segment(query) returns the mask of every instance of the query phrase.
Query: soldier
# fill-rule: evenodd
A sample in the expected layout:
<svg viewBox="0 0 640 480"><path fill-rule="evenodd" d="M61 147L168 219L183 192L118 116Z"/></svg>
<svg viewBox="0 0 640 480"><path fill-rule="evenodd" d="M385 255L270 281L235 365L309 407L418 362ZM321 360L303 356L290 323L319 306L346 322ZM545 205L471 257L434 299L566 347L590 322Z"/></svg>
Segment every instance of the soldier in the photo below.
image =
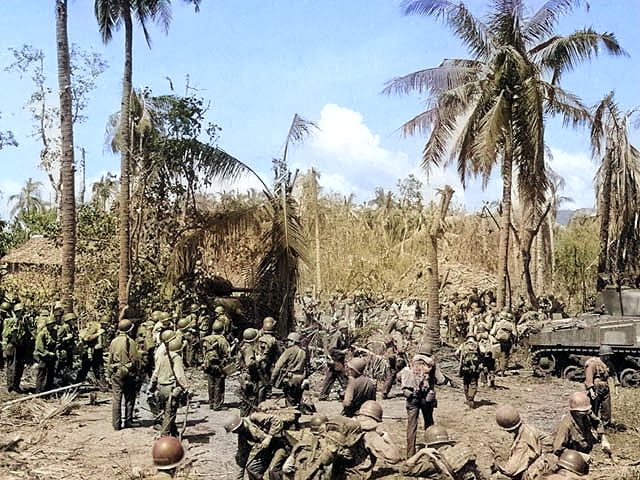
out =
<svg viewBox="0 0 640 480"><path fill-rule="evenodd" d="M23 317L24 313L24 308L22 303L18 303L13 306L13 314L4 320L2 339L3 345L3 354L5 359L7 383L8 392L22 393L20 386L21 379L23 374L25 365L33 349L32 336L29 330L26 319Z"/></svg>
<svg viewBox="0 0 640 480"><path fill-rule="evenodd" d="M174 478L177 467L180 465L184 457L184 450L182 445L177 438L169 436L164 436L154 441L152 452L154 464L158 470L157 474L153 476L150 480L169 480Z"/></svg>
<svg viewBox="0 0 640 480"><path fill-rule="evenodd" d="M601 345L599 349L599 356L588 358L585 363L585 385L587 393L591 400L592 410L595 415L599 416L605 428L609 426L611 422L611 399L608 379L611 373L605 361L612 356L613 352L611 346L607 345Z"/></svg>
<svg viewBox="0 0 640 480"><path fill-rule="evenodd" d="M586 477L589 472L589 465L580 453L574 450L566 449L557 461L557 471L554 473L550 473L542 476L541 479L548 480L559 480L578 479Z"/></svg>
<svg viewBox="0 0 640 480"><path fill-rule="evenodd" d="M241 479L246 471L249 480L262 480L265 473L268 469L272 475L282 470L282 465L270 465L273 457L280 456L277 451L284 448L283 433L284 424L277 415L259 412L254 412L248 417L242 417L234 416L228 420L225 426L226 433L235 433L238 437L238 444L235 459L240 470L236 478Z"/></svg>
<svg viewBox="0 0 640 480"><path fill-rule="evenodd" d="M274 333L276 322L273 317L265 317L263 320L263 325L259 333L256 343L256 351L261 378L265 379L266 386L265 399L270 395L273 382L269 380L272 376L272 372L275 364L282 353L281 345Z"/></svg>
<svg viewBox="0 0 640 480"><path fill-rule="evenodd" d="M302 307L305 317L305 327L313 327L318 325L317 318L316 319L318 303L313 296L311 288L306 288L303 296L301 299Z"/></svg>
<svg viewBox="0 0 640 480"><path fill-rule="evenodd" d="M190 315L177 321L177 330L182 333L182 335L184 342L184 352L183 356L185 365L187 367L195 367L198 363L198 357L200 353L200 340L198 334L198 332L195 327L195 321Z"/></svg>
<svg viewBox="0 0 640 480"><path fill-rule="evenodd" d="M11 303L5 300L0 304L0 370L4 369L5 363L5 358L3 354L3 347L4 343L3 338L4 320L11 315L12 307Z"/></svg>
<svg viewBox="0 0 640 480"><path fill-rule="evenodd" d="M223 369L231 360L230 346L223 334L224 328L222 322L216 320L212 327L214 333L203 338L203 342L204 360L203 365L204 371L207 376L208 384L209 407L213 410L222 410L224 406L225 380L225 374Z"/></svg>
<svg viewBox="0 0 640 480"><path fill-rule="evenodd" d="M226 312L225 308L221 305L217 305L214 310L214 321L217 320L223 324L224 328L225 335L230 336L232 333L233 325L230 318Z"/></svg>
<svg viewBox="0 0 640 480"><path fill-rule="evenodd" d="M327 416L316 414L309 419L309 427L301 430L298 438L292 447L291 451L282 468L285 478L293 480L298 479L305 479L324 480L323 472L317 467L311 472L306 470L313 466L326 448L323 436L326 432Z"/></svg>
<svg viewBox="0 0 640 480"><path fill-rule="evenodd" d="M127 319L123 319L118 322L118 334L112 341L109 348L108 361L108 370L110 375L113 396L112 407L112 425L115 431L122 429L121 416L122 400L124 396L125 410L124 428L133 428L133 417L137 388L137 378L140 361L140 355L134 340L129 335L133 328L133 323Z"/></svg>
<svg viewBox="0 0 640 480"><path fill-rule="evenodd" d="M382 406L374 400L368 400L362 404L355 418L360 425L364 433L363 438L366 450L369 454L370 471L374 468L378 460L385 462L392 465L397 464L401 459L401 454L400 450L393 442L389 433L383 429L382 421L383 411ZM368 478L364 476L360 478Z"/></svg>
<svg viewBox="0 0 640 480"><path fill-rule="evenodd" d="M34 356L38 363L36 379L36 394L53 389L56 361L57 330L55 317L48 316L44 328L41 329L36 336Z"/></svg>
<svg viewBox="0 0 640 480"><path fill-rule="evenodd" d="M81 366L76 377L76 383L85 381L88 373L92 370L96 381L102 383L104 379L104 349L106 345L106 341L105 330L98 321L90 321L79 331L79 349L81 357Z"/></svg>
<svg viewBox="0 0 640 480"><path fill-rule="evenodd" d="M152 319L156 318L155 319L155 323L152 331L155 341L156 345L160 344L160 340L159 338L162 331L169 329L173 330L173 326L170 314L166 312L157 311L152 313Z"/></svg>
<svg viewBox="0 0 640 480"><path fill-rule="evenodd" d="M78 316L72 312L62 314L61 321L57 328L57 339L56 354L57 352L56 376L61 379L62 386L69 385L72 380L73 361L74 351L77 341L77 335L75 325Z"/></svg>
<svg viewBox="0 0 640 480"><path fill-rule="evenodd" d="M337 380L344 389L347 383L347 378L344 369L344 365L346 354L348 350L348 345L346 336L348 331L348 324L345 320L338 322L338 327L330 336L328 340L327 350L331 358L327 363L325 369L325 377L321 389L319 400L327 400L333 383Z"/></svg>
<svg viewBox="0 0 640 480"><path fill-rule="evenodd" d="M496 375L504 375L508 367L510 353L515 341L515 336L516 328L512 321L513 317L511 313L507 312L501 312L499 320L492 327L490 334L496 341L494 349L494 357L496 361Z"/></svg>
<svg viewBox="0 0 640 480"><path fill-rule="evenodd" d="M274 387L282 389L289 406L299 406L301 402L303 393L302 384L308 374L308 355L305 349L300 346L302 338L297 332L292 332L287 336L288 347L277 360L273 369L270 380Z"/></svg>
<svg viewBox="0 0 640 480"><path fill-rule="evenodd" d="M188 387L188 382L184 372L184 365L180 353L183 348L183 340L178 336L175 337L169 341L164 355L159 356L151 378L149 393L153 393L158 389L158 394L159 406L164 412L161 430L161 434L176 437L179 435L176 424L177 409L186 403L189 394Z"/></svg>
<svg viewBox="0 0 640 480"><path fill-rule="evenodd" d="M401 470L404 475L412 477L435 477L439 475L454 480L461 480L469 478L478 479L484 478L478 471L475 455L467 445L457 444L450 438L446 429L439 425L432 425L426 430L425 435L426 446L418 451L415 455L407 459Z"/></svg>
<svg viewBox="0 0 640 480"><path fill-rule="evenodd" d="M436 383L435 372L435 362L433 358L422 354L416 354L413 358L410 366L405 367L400 374L403 394L406 398L407 422L407 456L410 457L414 455L416 451L416 444L417 430L420 414L422 413L425 429L433 424L433 412L437 405L435 387Z"/></svg>
<svg viewBox="0 0 640 480"><path fill-rule="evenodd" d="M592 414L590 400L585 392L579 391L571 394L569 398L569 415L565 415L561 420L554 436L553 447L553 451L558 457L565 449L575 450L585 454L589 454L594 446L601 439L600 423L599 419Z"/></svg>
<svg viewBox="0 0 640 480"><path fill-rule="evenodd" d="M264 400L266 387L264 379L261 377L258 362L257 348L255 344L259 333L257 329L253 328L246 328L243 333L243 339L238 351L238 366L241 372L239 380L239 389L241 404L241 416L246 416L256 409L257 404Z"/></svg>
<svg viewBox="0 0 640 480"><path fill-rule="evenodd" d="M495 359L493 358L492 341L487 328L485 328L485 324L481 322L476 327L476 336L478 343L478 347L482 361L480 372L479 380L483 385L487 385L491 388L495 388Z"/></svg>
<svg viewBox="0 0 640 480"><path fill-rule="evenodd" d="M371 378L363 374L367 363L365 359L358 357L351 360L347 363L347 372L349 379L345 391L344 399L342 403L343 407L341 414L346 417L353 417L364 403L369 400L376 400L376 384Z"/></svg>
<svg viewBox="0 0 640 480"><path fill-rule="evenodd" d="M385 345L385 356L387 359L389 366L389 370L382 389L382 398L387 399L400 371L406 366L406 358L403 345L402 347L398 347L395 340L391 334L387 334L384 339Z"/></svg>
<svg viewBox="0 0 640 480"><path fill-rule="evenodd" d="M483 364L478 344L473 334L468 334L465 343L459 347L459 368L458 373L463 381L463 387L467 406L471 408L475 408L475 397L478 387L478 380Z"/></svg>
<svg viewBox="0 0 640 480"><path fill-rule="evenodd" d="M522 422L518 412L512 405L506 404L498 407L496 411L496 422L503 429L513 435L514 439L510 451L508 459L502 463L497 457L493 467L498 471L492 478L499 479L534 479L539 475L549 471L546 462L545 450L550 440L548 436L533 426Z"/></svg>
<svg viewBox="0 0 640 480"><path fill-rule="evenodd" d="M156 343L153 332L156 323L151 317L138 325L136 336L136 343L141 355L141 361L145 374L150 377L154 368L154 350Z"/></svg>

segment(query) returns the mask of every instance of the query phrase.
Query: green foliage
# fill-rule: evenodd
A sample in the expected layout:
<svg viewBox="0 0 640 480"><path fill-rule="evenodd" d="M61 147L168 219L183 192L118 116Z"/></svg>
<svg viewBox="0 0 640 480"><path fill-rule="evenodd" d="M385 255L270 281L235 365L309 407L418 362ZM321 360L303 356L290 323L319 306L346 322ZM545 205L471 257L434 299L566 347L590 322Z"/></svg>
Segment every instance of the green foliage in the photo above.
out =
<svg viewBox="0 0 640 480"><path fill-rule="evenodd" d="M592 217L577 217L571 221L567 227L559 232L556 243L555 258L556 269L555 274L556 284L565 288L569 298L569 305L573 307L578 311L583 311L588 307L595 297L597 262L599 249L598 234L598 227L596 219Z"/></svg>
<svg viewBox="0 0 640 480"><path fill-rule="evenodd" d="M15 218L11 226L11 233L13 237L14 245L18 246L23 244L34 235L39 235L50 238L56 238L60 232L60 226L58 222L57 213L54 209L47 209L43 210L22 210Z"/></svg>

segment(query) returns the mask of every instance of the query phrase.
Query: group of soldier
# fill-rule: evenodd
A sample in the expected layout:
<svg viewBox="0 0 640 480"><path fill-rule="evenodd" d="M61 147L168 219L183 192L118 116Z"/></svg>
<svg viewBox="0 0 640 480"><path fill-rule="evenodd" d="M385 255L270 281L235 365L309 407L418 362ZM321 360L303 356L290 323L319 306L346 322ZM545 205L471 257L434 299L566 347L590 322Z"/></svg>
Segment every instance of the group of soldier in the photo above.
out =
<svg viewBox="0 0 640 480"><path fill-rule="evenodd" d="M346 319L337 319L329 331L323 380L319 388L319 401L328 400L337 381L342 414L331 418L319 415L309 394L311 369L304 330L291 332L282 340L276 333L276 320L265 316L259 328L250 327L238 332L229 309L218 305L210 315L208 307L194 303L181 315L157 310L144 319L120 319L116 332L109 331L113 322L107 317L87 322L79 331L75 313L65 313L59 302L36 317L25 316L21 303L4 302L0 307L3 316L2 341L8 390L20 392L20 376L31 351L37 364L36 391L47 391L55 386L84 381L91 370L97 382L109 382L112 390L112 425L115 430L134 427L134 405L143 385L147 385L148 402L161 436L153 460L169 476L183 456L180 443L170 439L182 436L175 421L179 407L188 405L194 391L184 371L199 367L207 377L209 407L214 410L224 410L225 377L238 370L240 411L226 422L224 429L237 435L238 478L303 479L325 480L342 478L367 479L374 475L376 465L384 464L387 470L414 478L439 474L452 478L481 478L471 447L453 441L444 427L434 423L437 385L452 381L441 371L430 344L416 344L408 325L394 314L385 325L385 356L389 368L380 389L368 373L375 356L365 349L354 352L349 338L350 324ZM495 478L533 479L558 469L560 477L587 474L589 452L597 442L605 443L603 428L612 420L607 380L611 373L606 361L611 351L604 345L600 356L587 360L585 389L570 396L569 413L561 422L551 442L537 429L522 422L518 412L507 404L496 410L496 424L515 435L508 460L495 462ZM509 312L494 312L493 306L470 302L464 339L457 352L467 405L473 409L479 380L494 386L495 376L505 373L510 350L518 336L518 326ZM378 389L386 399L396 383L401 387L407 410L406 459L402 458L383 421L383 407L377 400ZM417 436L420 415L424 421L426 446L418 448ZM300 421L305 414L313 416L306 422Z"/></svg>

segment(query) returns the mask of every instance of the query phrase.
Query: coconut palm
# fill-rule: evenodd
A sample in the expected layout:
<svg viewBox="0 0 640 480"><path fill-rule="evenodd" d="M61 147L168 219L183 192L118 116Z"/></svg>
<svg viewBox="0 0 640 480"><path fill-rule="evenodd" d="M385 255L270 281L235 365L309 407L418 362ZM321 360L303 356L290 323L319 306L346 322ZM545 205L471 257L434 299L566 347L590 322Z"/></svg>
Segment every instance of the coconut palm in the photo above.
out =
<svg viewBox="0 0 640 480"><path fill-rule="evenodd" d="M125 54L121 106L120 110L122 119L120 124L122 140L120 183L120 261L118 281L118 302L120 311L123 312L128 303L129 291L128 287L130 271L130 222L129 218L130 210L130 154L131 139L130 128L130 99L132 91L133 57L132 53L133 43L133 19L137 19L141 26L148 45L150 45L150 37L146 26L149 21L157 21L166 32L169 26L171 17L170 6L170 0L95 0L94 9L103 41L107 43L111 40L114 32L124 25L125 43ZM184 0L193 4L198 12L200 0Z"/></svg>
<svg viewBox="0 0 640 480"><path fill-rule="evenodd" d="M610 92L593 109L593 120L591 130L591 146L593 159L600 163L596 178L598 213L600 224L600 249L598 263L598 289L602 288L607 279L616 281L619 275L625 273L625 267L637 267L637 262L628 260L637 258L640 248L640 233L638 228L640 205L640 152L629 141L628 120L636 111L624 112L614 100L614 92Z"/></svg>
<svg viewBox="0 0 640 480"><path fill-rule="evenodd" d="M22 213L28 214L41 212L46 209L47 205L41 198L40 190L43 184L39 181L33 181L32 178L29 178L19 193L10 196L8 200L10 204L14 204L10 212L10 216L16 216Z"/></svg>
<svg viewBox="0 0 640 480"><path fill-rule="evenodd" d="M600 34L590 29L581 30L567 36L554 35L554 29L559 17L585 2L578 0L549 0L532 17L525 16L524 0L493 0L490 12L484 20L474 17L464 4L443 0L405 0L402 4L403 13L433 16L448 25L470 51L471 59L446 59L438 67L424 70L391 80L384 89L384 93L405 93L413 91L429 94L426 110L403 125L405 135L431 132L423 152L423 166L428 172L431 167L455 163L463 188L469 176L481 176L485 187L494 169L499 166L503 183L498 266L499 286L496 298L500 307L506 303L506 286L512 201L512 189L514 182L521 200L528 210L531 225L525 227L528 235L534 229L542 210L549 182L545 173L544 150L544 122L547 114L561 114L567 124L578 125L587 122L588 114L578 98L557 86L561 76L579 63L595 56L601 46L612 55L624 54L613 34Z"/></svg>
<svg viewBox="0 0 640 480"><path fill-rule="evenodd" d="M73 119L71 81L71 71L69 47L67 29L67 0L56 0L56 32L58 51L58 81L60 96L61 154L62 152L61 170L60 174L62 187L61 210L62 256L62 273L61 277L62 299L65 310L69 312L73 311L73 298L75 274L76 226L75 194L74 175Z"/></svg>

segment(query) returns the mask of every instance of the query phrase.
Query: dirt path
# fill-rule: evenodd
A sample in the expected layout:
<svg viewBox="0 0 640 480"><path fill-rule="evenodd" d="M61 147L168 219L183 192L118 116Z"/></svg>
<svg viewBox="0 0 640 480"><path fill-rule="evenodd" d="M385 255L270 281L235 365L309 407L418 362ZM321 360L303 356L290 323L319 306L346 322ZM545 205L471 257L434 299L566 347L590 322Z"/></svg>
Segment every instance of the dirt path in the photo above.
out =
<svg viewBox="0 0 640 480"><path fill-rule="evenodd" d="M26 401L0 413L0 479L59 480L137 479L153 472L151 446L158 433L151 427L150 415L143 400L138 406L137 419L140 426L115 432L110 425L111 406L109 393L98 393L97 404L89 405L88 395L83 394L76 400L77 404L68 415L58 415L40 424ZM438 388L438 407L435 413L436 422L445 426L456 440L470 443L477 453L480 466L486 471L496 451L506 455L511 438L496 426L494 419L497 404L511 403L519 409L523 420L551 433L567 408L569 394L580 388L578 384L559 379L538 379L523 371L518 375L498 378L496 389L481 388L477 397L480 406L472 410L464 407L462 389L443 386ZM184 440L187 451L189 478L226 480L234 478L235 435L225 433L223 424L235 410L216 412L209 410L203 388L191 403ZM613 460L606 457L597 446L593 453L592 478L620 478L623 466L640 459L640 442L638 412L640 405L640 391L622 388L614 400L614 418L627 430L613 432L609 435L615 454ZM384 409L385 425L398 445L405 447L405 433L406 415L403 397L381 400ZM330 416L340 412L339 401L316 402L318 410ZM0 402L13 398L4 388L4 379L1 374ZM197 371L191 372L195 384L204 387L202 375ZM228 388L227 401L233 404L236 400L232 387ZM178 415L179 424L184 417L184 407ZM44 404L54 405L53 399Z"/></svg>

